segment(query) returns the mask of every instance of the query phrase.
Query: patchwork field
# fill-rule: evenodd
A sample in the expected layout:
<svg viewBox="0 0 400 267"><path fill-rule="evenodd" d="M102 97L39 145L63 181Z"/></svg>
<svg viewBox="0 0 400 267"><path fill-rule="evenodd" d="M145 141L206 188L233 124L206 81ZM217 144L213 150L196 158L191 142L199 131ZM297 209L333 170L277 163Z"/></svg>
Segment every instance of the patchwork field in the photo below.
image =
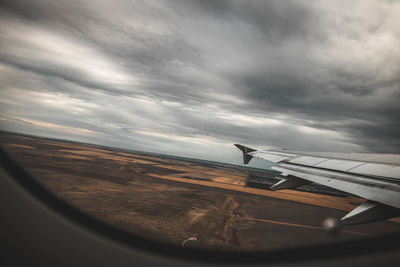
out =
<svg viewBox="0 0 400 267"><path fill-rule="evenodd" d="M322 226L322 221L329 217L339 218L364 201L356 197L331 195L294 190L271 191L264 189L246 187L246 179L249 174L263 175L262 171L230 165L138 152L131 152L115 148L108 148L92 145L5 133L0 133L2 147L9 153L39 181L59 197L100 220L116 227L148 238L181 246L184 241L193 236L197 239L185 242L185 247L197 247L209 249L236 250L264 250L336 242L400 231L399 219L362 225L344 227L336 234L325 231Z"/></svg>

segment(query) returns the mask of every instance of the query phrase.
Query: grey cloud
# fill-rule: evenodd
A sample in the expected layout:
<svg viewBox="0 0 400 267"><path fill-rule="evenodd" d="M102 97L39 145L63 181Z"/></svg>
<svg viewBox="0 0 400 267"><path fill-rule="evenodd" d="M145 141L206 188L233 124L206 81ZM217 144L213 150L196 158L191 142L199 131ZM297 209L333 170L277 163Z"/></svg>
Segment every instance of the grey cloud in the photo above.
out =
<svg viewBox="0 0 400 267"><path fill-rule="evenodd" d="M310 10L310 6L303 1L288 1L284 2L280 1L229 1L195 1L199 7L203 9L206 14L213 14L214 17L224 19L230 22L234 20L242 20L252 25L265 35L267 41L273 43L280 43L291 39L304 38L312 32L308 29L313 26L314 18L319 15Z"/></svg>
<svg viewBox="0 0 400 267"><path fill-rule="evenodd" d="M390 5L390 9L380 8L375 2L360 1L352 3L369 14L356 16L339 5L334 6L328 3L304 1L159 1L113 2L69 2L27 1L2 1L0 8L4 23L0 27L0 31L12 32L12 36L3 42L0 59L4 66L0 73L3 88L11 92L13 87L28 92L42 92L65 95L73 103L80 100L93 105L80 115L27 101L23 96L5 97L10 103L1 103L2 117L24 116L57 124L87 129L99 134L92 142L156 150L207 158L211 156L209 151L222 149L225 143L240 142L260 146L285 147L289 149L394 152L400 152L400 106L400 57L395 48L400 42L394 27L395 10L400 10L399 4L383 1L381 5ZM107 61L128 76L138 78L137 82L120 83L107 81L88 75L81 66L60 63L41 56L47 53L29 46L30 33L9 30L11 23L29 28L42 29L80 47L88 48L100 56L99 61ZM12 38L26 33L27 43L18 43ZM23 48L24 53L17 55L12 52L15 45ZM191 138L205 139L203 144L190 143ZM268 119L283 122L268 125ZM232 114L229 118L220 119L223 114ZM382 41L375 44L370 40L375 39ZM383 13L376 17L372 12ZM239 116L245 117L238 123Z"/></svg>

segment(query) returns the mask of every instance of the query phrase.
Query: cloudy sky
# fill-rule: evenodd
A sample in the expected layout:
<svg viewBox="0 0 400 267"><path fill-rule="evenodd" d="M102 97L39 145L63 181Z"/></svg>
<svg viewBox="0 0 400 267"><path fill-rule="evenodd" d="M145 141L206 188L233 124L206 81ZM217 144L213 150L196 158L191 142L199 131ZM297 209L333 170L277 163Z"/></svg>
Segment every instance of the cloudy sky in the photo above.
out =
<svg viewBox="0 0 400 267"><path fill-rule="evenodd" d="M400 153L400 1L394 1L120 1L63 1L9 0L0 3L0 129L120 147L235 163L240 161L241 155L231 144L240 143L259 148L285 148L299 150Z"/></svg>

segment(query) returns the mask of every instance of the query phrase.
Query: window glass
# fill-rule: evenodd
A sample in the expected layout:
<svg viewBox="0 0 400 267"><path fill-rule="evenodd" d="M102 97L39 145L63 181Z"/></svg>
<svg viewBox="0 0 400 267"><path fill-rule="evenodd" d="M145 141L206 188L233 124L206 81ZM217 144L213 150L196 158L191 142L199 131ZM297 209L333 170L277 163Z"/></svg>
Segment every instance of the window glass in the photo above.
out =
<svg viewBox="0 0 400 267"><path fill-rule="evenodd" d="M278 149L370 153L399 153L398 122L400 93L399 64L398 3L353 1L342 6L324 2L303 2L169 1L165 2L139 1L29 1L19 0L0 3L0 145L38 181L60 198L97 219L124 231L177 246L212 250L259 251L334 243L400 232L399 218L342 227L333 233L326 229L366 200L361 197L314 183L274 192L269 188L282 178L270 162L253 158L248 165L243 165L242 152L232 144L239 143L260 149Z"/></svg>

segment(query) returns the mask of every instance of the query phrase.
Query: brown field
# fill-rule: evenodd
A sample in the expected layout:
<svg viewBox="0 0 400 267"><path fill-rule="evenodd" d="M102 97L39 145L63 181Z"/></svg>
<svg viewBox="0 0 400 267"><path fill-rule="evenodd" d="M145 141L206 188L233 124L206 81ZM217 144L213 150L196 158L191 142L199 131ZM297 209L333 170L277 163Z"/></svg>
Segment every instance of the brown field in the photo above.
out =
<svg viewBox="0 0 400 267"><path fill-rule="evenodd" d="M170 157L127 152L120 149L108 149L92 145L58 141L5 133L0 133L2 146L14 157L37 179L59 197L102 221L121 229L153 239L178 245L190 237L196 237L198 241L188 241L185 246L212 249L237 250L264 250L336 242L394 232L398 232L400 228L399 219L360 225L343 227L336 235L326 231L321 226L323 220L328 217L340 218L364 200L356 197L327 195L293 190L272 191L244 186L249 170L228 165L206 165Z"/></svg>

